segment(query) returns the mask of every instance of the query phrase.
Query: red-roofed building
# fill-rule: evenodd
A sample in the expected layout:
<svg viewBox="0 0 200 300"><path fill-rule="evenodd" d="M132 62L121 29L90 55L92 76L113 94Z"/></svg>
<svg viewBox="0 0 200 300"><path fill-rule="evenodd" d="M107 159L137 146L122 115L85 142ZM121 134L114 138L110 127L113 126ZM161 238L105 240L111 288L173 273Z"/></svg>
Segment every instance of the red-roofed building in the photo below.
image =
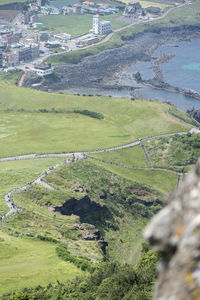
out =
<svg viewBox="0 0 200 300"><path fill-rule="evenodd" d="M82 3L84 4L82 5L85 5L94 6L94 2L86 1Z"/></svg>
<svg viewBox="0 0 200 300"><path fill-rule="evenodd" d="M9 67L13 67L13 66L17 65L18 61L18 57L16 53L3 53L3 60L2 62L3 66Z"/></svg>

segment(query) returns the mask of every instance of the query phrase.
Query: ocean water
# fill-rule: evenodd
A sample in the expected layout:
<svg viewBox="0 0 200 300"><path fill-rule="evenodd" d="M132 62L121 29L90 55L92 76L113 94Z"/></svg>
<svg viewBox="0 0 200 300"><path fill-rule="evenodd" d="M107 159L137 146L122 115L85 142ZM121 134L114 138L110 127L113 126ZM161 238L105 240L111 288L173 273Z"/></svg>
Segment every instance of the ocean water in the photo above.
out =
<svg viewBox="0 0 200 300"><path fill-rule="evenodd" d="M172 55L170 54L176 55L167 62L159 65L163 75L164 81L174 86L181 88L189 88L194 90L200 93L200 37L197 38L194 38L189 41L174 42L170 42L159 47L153 54L153 56L158 58L165 54ZM200 109L200 101L190 97L186 97L181 94L170 92L162 90L158 90L148 87L142 87L138 92L137 90L136 96L142 98L163 101L168 101L183 110L193 107ZM135 73L139 71L144 79L150 79L154 77L154 74L152 70L153 62L143 62L141 63L133 64L126 70L131 74Z"/></svg>
<svg viewBox="0 0 200 300"><path fill-rule="evenodd" d="M175 55L174 57L167 62L159 65L163 75L165 82L180 88L190 88L200 93L200 37L191 39L191 41L184 41L178 42L174 41L160 46L152 55L156 60L164 54ZM179 108L185 111L189 108L194 107L200 110L200 101L191 97L187 97L181 94L152 88L138 84L129 76L121 78L121 85L132 85L139 88L134 91L134 98L147 99L165 102L166 101L170 102ZM98 90L86 88L77 88L75 89L69 89L62 92L68 93L78 93L88 95L88 94L93 95L99 94L107 96L109 95L115 97L132 97L131 92L128 90L116 91L118 90ZM154 77L154 73L152 69L154 61L150 62L142 62L131 64L126 70L129 74L135 74L136 72L140 72L143 79L150 79Z"/></svg>

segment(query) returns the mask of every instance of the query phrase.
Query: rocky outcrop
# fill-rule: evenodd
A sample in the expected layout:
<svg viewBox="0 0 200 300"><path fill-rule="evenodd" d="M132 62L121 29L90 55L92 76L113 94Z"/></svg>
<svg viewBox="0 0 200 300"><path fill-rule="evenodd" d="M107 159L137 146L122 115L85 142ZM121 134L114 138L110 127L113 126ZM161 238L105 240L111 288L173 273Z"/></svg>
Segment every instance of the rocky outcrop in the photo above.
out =
<svg viewBox="0 0 200 300"><path fill-rule="evenodd" d="M61 206L59 206L55 207L55 211L59 211L61 214L68 215L73 215L71 214L77 215L80 217L80 221L83 222L92 223L90 224L96 223L94 222L100 220L103 218L107 218L111 217L111 214L106 206L104 205L91 200L88 195L87 195L80 199L78 199L72 198L67 201Z"/></svg>
<svg viewBox="0 0 200 300"><path fill-rule="evenodd" d="M78 229L83 231L82 236L83 240L96 240L103 253L104 256L106 256L106 248L108 244L101 235L100 231L96 228L96 224L104 220L112 218L111 214L106 206L93 201L87 195L79 200L74 198L67 201L61 206L55 207L55 211L59 211L61 213L65 215L72 215L72 214L80 216L80 222L85 224L77 225ZM90 223L86 225L84 222Z"/></svg>
<svg viewBox="0 0 200 300"><path fill-rule="evenodd" d="M188 109L186 112L193 118L197 121L200 122L200 110L194 109L196 108L190 108L192 109Z"/></svg>
<svg viewBox="0 0 200 300"><path fill-rule="evenodd" d="M109 89L113 87L117 88L122 85L115 81L115 75L123 68L134 62L151 60L151 54L157 47L166 41L171 40L175 40L191 36L200 31L200 25L194 26L185 26L166 28L152 28L136 34L131 35L127 37L121 37L125 44L120 47L103 51L98 54L89 56L82 59L82 61L76 64L68 64L64 65L64 58L62 66L55 66L55 71L59 76L59 80L54 82L47 79L40 84L41 85L32 86L33 81L25 81L25 86L48 91L49 90L62 90L74 87L105 88L107 85Z"/></svg>
<svg viewBox="0 0 200 300"><path fill-rule="evenodd" d="M167 206L160 211L152 220L145 232L145 237L155 251L161 254L161 261L159 265L159 275L155 290L154 300L193 300L200 299L200 160L197 164L196 169L188 175L186 179L174 193L169 197Z"/></svg>
<svg viewBox="0 0 200 300"><path fill-rule="evenodd" d="M154 66L153 69L155 76L153 79L143 80L140 73L138 72L135 74L133 76L137 82L137 83L141 83L147 86L154 87L152 88L166 90L172 92L183 94L184 96L194 98L198 100L200 100L200 94L197 92L191 89L185 89L170 85L164 81L163 80L162 72L160 70L157 66Z"/></svg>

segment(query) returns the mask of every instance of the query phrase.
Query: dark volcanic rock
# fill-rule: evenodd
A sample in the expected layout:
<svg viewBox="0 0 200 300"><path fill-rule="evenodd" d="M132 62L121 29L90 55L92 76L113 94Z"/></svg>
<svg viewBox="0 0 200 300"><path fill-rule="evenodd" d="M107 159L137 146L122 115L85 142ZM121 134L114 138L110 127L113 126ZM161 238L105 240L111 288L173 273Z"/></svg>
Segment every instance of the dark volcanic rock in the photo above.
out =
<svg viewBox="0 0 200 300"><path fill-rule="evenodd" d="M106 248L108 244L101 236L101 234L99 230L95 227L96 225L99 222L103 223L107 219L112 219L112 216L108 209L105 205L102 205L93 201L87 196L87 195L79 200L73 198L67 201L61 206L59 206L55 207L55 211L59 211L61 213L65 215L73 215L71 214L78 215L80 218L80 222L85 222L90 224L84 224L80 226L79 225L79 229L83 230L83 234L82 235L84 240L94 240L98 241L98 245L101 249L105 257L106 253ZM92 225L91 224L94 224L95 226Z"/></svg>
<svg viewBox="0 0 200 300"><path fill-rule="evenodd" d="M200 110L198 110L194 108L190 109L189 108L186 112L197 121L200 122Z"/></svg>
<svg viewBox="0 0 200 300"><path fill-rule="evenodd" d="M71 214L77 215L80 217L80 221L96 225L97 222L103 220L112 218L112 216L110 212L106 206L91 200L87 195L86 196L78 200L78 199L73 198L67 201L61 206L59 206L55 207L55 211L59 211L61 213L65 215L73 215Z"/></svg>

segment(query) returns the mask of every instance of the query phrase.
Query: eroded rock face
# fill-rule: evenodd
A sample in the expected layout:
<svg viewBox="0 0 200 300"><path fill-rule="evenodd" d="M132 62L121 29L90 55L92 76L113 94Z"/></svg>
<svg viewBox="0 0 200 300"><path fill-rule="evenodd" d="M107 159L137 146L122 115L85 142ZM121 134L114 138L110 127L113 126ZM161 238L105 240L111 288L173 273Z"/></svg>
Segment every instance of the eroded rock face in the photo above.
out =
<svg viewBox="0 0 200 300"><path fill-rule="evenodd" d="M177 191L176 191L169 197L167 206L160 211L152 220L145 232L145 237L155 251L161 254L162 258L159 267L159 275L155 290L154 299L165 300L181 300L200 299L200 161L199 161L194 171L190 173Z"/></svg>

